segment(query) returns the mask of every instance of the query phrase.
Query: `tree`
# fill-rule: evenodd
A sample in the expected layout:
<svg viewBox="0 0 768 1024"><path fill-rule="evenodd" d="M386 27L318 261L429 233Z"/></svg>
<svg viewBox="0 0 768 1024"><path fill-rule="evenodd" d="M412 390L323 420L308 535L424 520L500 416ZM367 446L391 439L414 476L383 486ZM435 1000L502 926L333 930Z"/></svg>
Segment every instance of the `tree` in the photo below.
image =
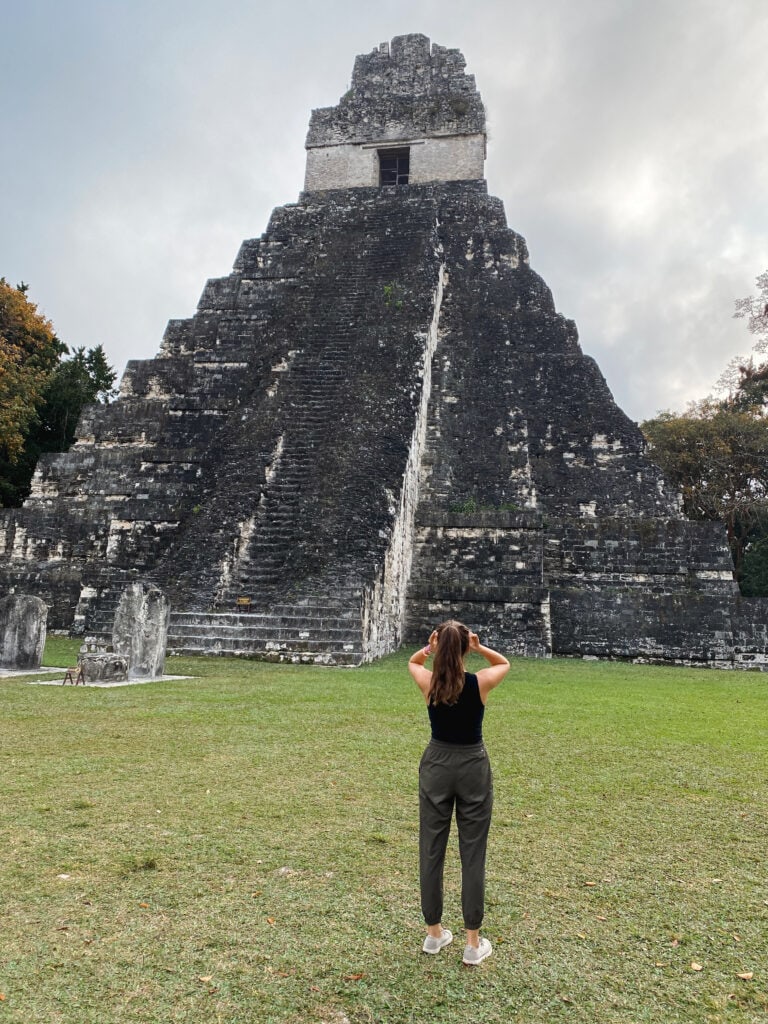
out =
<svg viewBox="0 0 768 1024"><path fill-rule="evenodd" d="M115 372L108 363L102 345L87 351L82 347L75 349L70 358L61 362L49 380L43 394L37 422L32 428L29 439L32 444L39 449L38 453L67 450L74 441L77 423L84 406L95 402L107 404L114 396Z"/></svg>
<svg viewBox="0 0 768 1024"><path fill-rule="evenodd" d="M755 357L768 352L768 271L756 278L758 294L739 300L735 303L734 317L747 319L747 328L756 338L752 351L748 357L737 357L731 362L718 383L719 390L728 392L728 401L744 410L761 408L764 413L768 411L768 360L761 361Z"/></svg>
<svg viewBox="0 0 768 1024"><path fill-rule="evenodd" d="M651 446L649 453L661 468L668 480L682 491L684 511L691 519L720 520L725 524L737 580L741 579L746 551L755 530L768 519L768 422L760 415L731 406L727 401L716 402L710 399L696 404L684 414L663 413L640 426Z"/></svg>
<svg viewBox="0 0 768 1024"><path fill-rule="evenodd" d="M759 295L737 301L735 316L747 318L749 331L758 338L749 357L734 360L719 381L719 389L726 392L725 397L717 399L711 397L691 405L684 414L664 412L640 425L650 445L649 454L662 469L669 481L681 490L685 513L693 519L721 520L725 525L733 559L735 576L746 596L768 595L768 361L755 359L755 354L768 351L768 276L768 271L757 278Z"/></svg>
<svg viewBox="0 0 768 1024"><path fill-rule="evenodd" d="M741 578L739 582L742 595L749 597L768 596L768 523L763 521L758 529L754 530L754 536L748 545L743 562Z"/></svg>
<svg viewBox="0 0 768 1024"><path fill-rule="evenodd" d="M74 440L77 423L84 405L95 402L108 403L114 396L115 373L109 364L101 344L89 350L79 347L70 355L68 348L56 338L50 323L38 314L35 306L26 299L26 284L11 290L4 280L0 286L0 506L19 506L28 494L35 467L41 454L67 450Z"/></svg>
<svg viewBox="0 0 768 1024"><path fill-rule="evenodd" d="M768 270L756 278L758 292L757 296L749 296L741 300L736 300L734 318L746 318L748 330L759 338L754 347L756 351L764 352L768 350Z"/></svg>
<svg viewBox="0 0 768 1024"><path fill-rule="evenodd" d="M12 464L17 462L22 455L26 435L34 419L46 386L63 351L62 343L56 338L51 323L37 312L37 307L26 298L26 285L14 289L0 277L0 456Z"/></svg>

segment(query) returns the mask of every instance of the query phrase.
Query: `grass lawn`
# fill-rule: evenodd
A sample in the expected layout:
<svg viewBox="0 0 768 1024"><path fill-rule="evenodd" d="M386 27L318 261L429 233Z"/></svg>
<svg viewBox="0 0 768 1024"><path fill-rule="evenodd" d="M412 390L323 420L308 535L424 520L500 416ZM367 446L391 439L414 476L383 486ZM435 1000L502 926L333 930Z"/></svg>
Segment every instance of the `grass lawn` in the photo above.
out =
<svg viewBox="0 0 768 1024"><path fill-rule="evenodd" d="M0 962L0 1024L112 1024L181 1021L274 1024L481 1024L760 1022L768 1021L768 786L768 676L571 661L518 661L490 701L484 730L495 774L496 804L489 851L486 934L495 945L494 956L478 968L461 967L457 845L449 847L445 924L459 934L438 957L424 957L417 885L417 764L428 734L425 710L401 654L357 670L314 669L223 659L170 659L166 671L195 679L107 689L0 683L2 822ZM52 637L45 663L71 665L78 644Z"/></svg>

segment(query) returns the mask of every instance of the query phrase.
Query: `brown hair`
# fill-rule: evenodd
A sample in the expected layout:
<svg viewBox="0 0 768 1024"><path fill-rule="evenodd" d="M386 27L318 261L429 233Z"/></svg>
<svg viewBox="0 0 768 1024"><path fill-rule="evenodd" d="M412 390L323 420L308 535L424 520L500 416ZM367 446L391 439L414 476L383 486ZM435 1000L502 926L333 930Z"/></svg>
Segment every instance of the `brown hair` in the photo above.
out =
<svg viewBox="0 0 768 1024"><path fill-rule="evenodd" d="M461 623L454 620L448 620L437 627L437 649L434 656L432 676L429 693L429 701L433 704L455 704L464 686L464 668L463 659L469 648L470 630Z"/></svg>

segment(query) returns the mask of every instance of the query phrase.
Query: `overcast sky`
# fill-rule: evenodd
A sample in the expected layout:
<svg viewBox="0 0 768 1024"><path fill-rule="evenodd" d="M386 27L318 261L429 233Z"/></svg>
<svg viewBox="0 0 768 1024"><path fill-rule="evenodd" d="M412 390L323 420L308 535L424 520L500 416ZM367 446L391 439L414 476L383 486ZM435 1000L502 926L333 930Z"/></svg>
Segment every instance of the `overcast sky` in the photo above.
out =
<svg viewBox="0 0 768 1024"><path fill-rule="evenodd" d="M207 278L228 274L242 239L262 235L273 207L296 201L303 184L306 132L311 108L335 104L348 87L354 58L396 35L420 31L439 44L462 49L486 105L489 127L488 190L504 200L509 225L527 238L532 265L550 285L559 311L576 321L584 351L595 357L622 408L637 420L707 395L731 358L751 349L744 322L732 318L734 300L754 292L754 278L768 267L768 1L756 0L392 0L379 4L330 0L0 0L0 277L31 283L29 294L69 346L102 344L120 373L128 359L156 355L167 319L192 316Z"/></svg>

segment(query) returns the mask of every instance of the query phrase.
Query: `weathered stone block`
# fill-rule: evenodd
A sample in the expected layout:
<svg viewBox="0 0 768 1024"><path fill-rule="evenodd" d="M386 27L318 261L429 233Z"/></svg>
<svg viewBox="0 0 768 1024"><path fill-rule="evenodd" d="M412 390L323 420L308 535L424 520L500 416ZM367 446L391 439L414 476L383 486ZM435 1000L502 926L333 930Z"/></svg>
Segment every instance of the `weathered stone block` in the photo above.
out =
<svg viewBox="0 0 768 1024"><path fill-rule="evenodd" d="M129 677L129 665L127 657L109 652L101 652L99 653L87 653L79 655L78 662L82 668L85 683L108 682L117 682L126 681Z"/></svg>
<svg viewBox="0 0 768 1024"><path fill-rule="evenodd" d="M167 599L158 587L145 583L134 583L123 592L115 614L112 638L112 645L116 654L125 656L128 664L128 675L130 679L155 677L163 674L166 652L170 605Z"/></svg>
<svg viewBox="0 0 768 1024"><path fill-rule="evenodd" d="M0 600L0 667L8 669L33 670L40 668L46 639L47 605L39 598L29 595L10 595Z"/></svg>

